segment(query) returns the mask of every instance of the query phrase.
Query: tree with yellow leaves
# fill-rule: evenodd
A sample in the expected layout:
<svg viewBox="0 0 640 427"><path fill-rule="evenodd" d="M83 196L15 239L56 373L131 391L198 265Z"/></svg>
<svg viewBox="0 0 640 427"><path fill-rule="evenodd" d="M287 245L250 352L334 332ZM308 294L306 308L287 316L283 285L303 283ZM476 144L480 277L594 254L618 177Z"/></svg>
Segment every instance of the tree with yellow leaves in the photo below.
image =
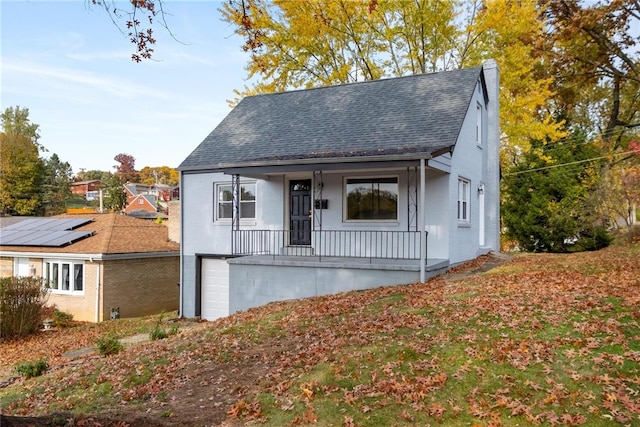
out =
<svg viewBox="0 0 640 427"><path fill-rule="evenodd" d="M0 134L0 213L11 215L34 215L40 212L42 205L40 187L43 181L43 162L39 155L41 147L37 142L39 137L37 124L31 123L28 116L30 110L18 107L8 107L0 116L0 123L2 127Z"/></svg>

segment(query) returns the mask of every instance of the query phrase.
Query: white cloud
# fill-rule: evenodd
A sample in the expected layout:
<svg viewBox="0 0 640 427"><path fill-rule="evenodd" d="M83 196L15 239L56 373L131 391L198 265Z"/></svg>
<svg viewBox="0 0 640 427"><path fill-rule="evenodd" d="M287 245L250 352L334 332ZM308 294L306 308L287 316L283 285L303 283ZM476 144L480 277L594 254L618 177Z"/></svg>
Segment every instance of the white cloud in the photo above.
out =
<svg viewBox="0 0 640 427"><path fill-rule="evenodd" d="M13 71L22 75L29 75L44 79L48 79L47 85L52 85L55 81L72 83L75 85L82 85L94 90L98 90L113 95L124 98L129 98L148 97L160 99L168 99L169 96L157 88L147 87L128 80L114 78L107 76L102 76L91 72L75 70L71 68L57 67L39 63L31 62L16 61L9 58L3 58L3 74Z"/></svg>

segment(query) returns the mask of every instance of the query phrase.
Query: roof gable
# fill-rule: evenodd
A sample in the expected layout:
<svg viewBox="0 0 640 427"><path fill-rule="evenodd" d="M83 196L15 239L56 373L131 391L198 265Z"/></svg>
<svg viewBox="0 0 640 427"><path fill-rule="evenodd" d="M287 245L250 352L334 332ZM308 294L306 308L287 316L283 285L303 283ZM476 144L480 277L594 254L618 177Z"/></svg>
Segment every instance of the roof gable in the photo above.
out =
<svg viewBox="0 0 640 427"><path fill-rule="evenodd" d="M229 114L179 166L179 170L200 170L244 166L259 162L264 164L286 160L345 158L409 154L429 155L445 151L455 145L474 90L482 75L482 66L467 69L409 76L313 89L245 97Z"/></svg>

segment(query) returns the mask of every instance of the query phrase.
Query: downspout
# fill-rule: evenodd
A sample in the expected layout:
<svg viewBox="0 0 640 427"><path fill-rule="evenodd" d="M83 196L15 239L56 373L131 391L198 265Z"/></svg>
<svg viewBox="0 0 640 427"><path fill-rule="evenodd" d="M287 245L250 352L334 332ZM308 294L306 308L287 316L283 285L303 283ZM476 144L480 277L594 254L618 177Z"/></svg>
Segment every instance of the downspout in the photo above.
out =
<svg viewBox="0 0 640 427"><path fill-rule="evenodd" d="M179 307L178 318L184 318L184 282L185 284L184 275L184 270L183 266L184 262L184 247L183 243L184 229L184 224L183 220L184 216L183 207L184 190L183 192L184 174L181 170L180 172L179 181L179 204L180 220L178 240L180 244L179 280Z"/></svg>
<svg viewBox="0 0 640 427"><path fill-rule="evenodd" d="M100 313L99 308L100 310L100 268L98 264L93 262L93 258L90 258L90 262L94 264L96 267L96 292L95 315L95 323L99 323L100 319L99 315Z"/></svg>
<svg viewBox="0 0 640 427"><path fill-rule="evenodd" d="M421 157L420 162L420 186L418 216L418 229L420 233L420 283L425 282L426 278L426 268L427 246L427 239L425 233L426 229L425 224L425 201L426 193L425 188L426 184L425 159Z"/></svg>

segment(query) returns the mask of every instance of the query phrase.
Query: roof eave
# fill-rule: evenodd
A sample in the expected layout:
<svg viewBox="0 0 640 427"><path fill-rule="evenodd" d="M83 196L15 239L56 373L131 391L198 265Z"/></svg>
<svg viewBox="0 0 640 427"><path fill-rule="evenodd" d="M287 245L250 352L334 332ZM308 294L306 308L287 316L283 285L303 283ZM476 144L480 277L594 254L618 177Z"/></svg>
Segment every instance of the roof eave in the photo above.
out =
<svg viewBox="0 0 640 427"><path fill-rule="evenodd" d="M44 259L58 259L81 260L88 260L91 262L95 260L105 261L108 260L135 259L154 258L163 257L180 256L180 250L164 251L142 252L118 253L98 253L64 252L47 252L25 251L9 250L11 251L3 251L3 256L10 257L24 257Z"/></svg>
<svg viewBox="0 0 640 427"><path fill-rule="evenodd" d="M364 156L342 157L310 158L296 159L262 160L228 163L223 163L211 165L204 165L191 167L177 168L182 172L224 171L230 169L236 169L256 167L267 167L271 166L276 167L284 166L301 165L336 164L383 162L393 162L414 159L423 159L427 160L435 157L430 153L413 153L386 155ZM445 151L450 150L447 147Z"/></svg>

